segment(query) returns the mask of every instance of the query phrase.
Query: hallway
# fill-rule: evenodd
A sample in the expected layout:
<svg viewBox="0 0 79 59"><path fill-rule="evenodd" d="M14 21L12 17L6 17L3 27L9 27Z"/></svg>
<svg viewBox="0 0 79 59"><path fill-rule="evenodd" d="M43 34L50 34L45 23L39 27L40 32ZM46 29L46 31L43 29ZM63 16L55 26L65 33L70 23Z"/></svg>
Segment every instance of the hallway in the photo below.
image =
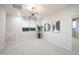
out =
<svg viewBox="0 0 79 59"><path fill-rule="evenodd" d="M13 40L7 41L5 48L4 48L0 54L3 55L54 55L52 54L57 55L73 54L79 54L78 51L74 51L76 50L72 51L74 52L66 50L53 44L52 44L49 42L45 40L41 39L28 39L30 40L27 39L25 40L20 40L16 42L17 41Z"/></svg>
<svg viewBox="0 0 79 59"><path fill-rule="evenodd" d="M36 4L35 6L31 6L27 4L18 4L20 5L16 4L8 4L4 5L0 5L0 54L3 55L66 55L75 54L73 55L79 54L79 45L78 47L79 43L78 44L79 40L73 39L72 41L72 19L73 19L77 17L79 17L79 5L72 5L66 4L68 5L64 4L63 5L61 4ZM38 39L39 37L38 33L42 34L40 35L41 39ZM29 6L30 8L30 9L28 8Z"/></svg>

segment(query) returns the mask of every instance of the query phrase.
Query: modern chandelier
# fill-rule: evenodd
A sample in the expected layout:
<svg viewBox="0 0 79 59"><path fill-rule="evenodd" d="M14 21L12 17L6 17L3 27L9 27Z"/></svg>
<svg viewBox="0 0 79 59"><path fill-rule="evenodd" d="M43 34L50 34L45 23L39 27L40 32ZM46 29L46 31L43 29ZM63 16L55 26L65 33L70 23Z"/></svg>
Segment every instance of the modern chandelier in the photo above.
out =
<svg viewBox="0 0 79 59"><path fill-rule="evenodd" d="M26 19L30 19L37 20L38 19L38 15L37 17L38 12L36 7L32 7L30 11L31 11L31 15Z"/></svg>
<svg viewBox="0 0 79 59"><path fill-rule="evenodd" d="M24 10L30 13L29 14L28 16L24 15L23 18L27 20L38 20L38 12L36 7L31 7L31 9L27 11L28 10Z"/></svg>
<svg viewBox="0 0 79 59"><path fill-rule="evenodd" d="M39 19L38 14L39 8L38 10L39 6L37 9L37 6L35 5L21 5L13 4L13 8L16 8L21 10L21 13L20 11L22 18L24 18L26 20L32 20L30 19L35 20Z"/></svg>

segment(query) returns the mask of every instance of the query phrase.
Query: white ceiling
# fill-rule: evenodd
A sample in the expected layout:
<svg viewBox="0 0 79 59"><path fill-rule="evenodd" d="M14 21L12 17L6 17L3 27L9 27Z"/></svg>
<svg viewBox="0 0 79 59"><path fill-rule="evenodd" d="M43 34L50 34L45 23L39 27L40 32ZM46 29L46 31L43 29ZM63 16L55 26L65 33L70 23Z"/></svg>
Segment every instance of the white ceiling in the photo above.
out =
<svg viewBox="0 0 79 59"><path fill-rule="evenodd" d="M38 17L39 15L40 18L44 18L58 11L64 9L62 8L66 8L70 5L66 4L38 4L36 5L35 5L39 11ZM7 5L3 4L5 5L0 5L1 6L6 10L7 15L15 15L15 16L19 15L20 9L12 8L14 7L10 4L5 4ZM22 5L23 8L26 8L27 7L27 3L26 5ZM23 12L23 14L27 14L28 16L28 12L25 13L25 11L24 13L22 9L21 12Z"/></svg>

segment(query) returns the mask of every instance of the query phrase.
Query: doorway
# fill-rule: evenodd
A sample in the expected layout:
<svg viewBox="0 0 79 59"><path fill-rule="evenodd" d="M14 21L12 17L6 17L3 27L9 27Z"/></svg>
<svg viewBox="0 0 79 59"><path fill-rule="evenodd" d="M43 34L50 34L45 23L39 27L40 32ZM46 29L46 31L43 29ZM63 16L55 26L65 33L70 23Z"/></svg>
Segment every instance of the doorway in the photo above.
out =
<svg viewBox="0 0 79 59"><path fill-rule="evenodd" d="M72 50L79 51L79 17L75 18L73 18L72 21Z"/></svg>

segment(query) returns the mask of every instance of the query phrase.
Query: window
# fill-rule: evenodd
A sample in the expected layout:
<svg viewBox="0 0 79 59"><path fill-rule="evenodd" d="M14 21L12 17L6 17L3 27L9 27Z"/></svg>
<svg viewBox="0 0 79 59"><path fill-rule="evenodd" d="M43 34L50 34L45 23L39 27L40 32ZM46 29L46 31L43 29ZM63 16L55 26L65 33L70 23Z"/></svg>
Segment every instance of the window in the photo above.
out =
<svg viewBox="0 0 79 59"><path fill-rule="evenodd" d="M36 22L33 20L32 19L29 23L30 31L35 31L36 26Z"/></svg>
<svg viewBox="0 0 79 59"><path fill-rule="evenodd" d="M36 22L33 20L27 21L29 20L23 20L23 21L22 25L23 23L22 30L23 31L35 31L36 29Z"/></svg>
<svg viewBox="0 0 79 59"><path fill-rule="evenodd" d="M76 28L76 20L74 20L73 23L73 28Z"/></svg>

